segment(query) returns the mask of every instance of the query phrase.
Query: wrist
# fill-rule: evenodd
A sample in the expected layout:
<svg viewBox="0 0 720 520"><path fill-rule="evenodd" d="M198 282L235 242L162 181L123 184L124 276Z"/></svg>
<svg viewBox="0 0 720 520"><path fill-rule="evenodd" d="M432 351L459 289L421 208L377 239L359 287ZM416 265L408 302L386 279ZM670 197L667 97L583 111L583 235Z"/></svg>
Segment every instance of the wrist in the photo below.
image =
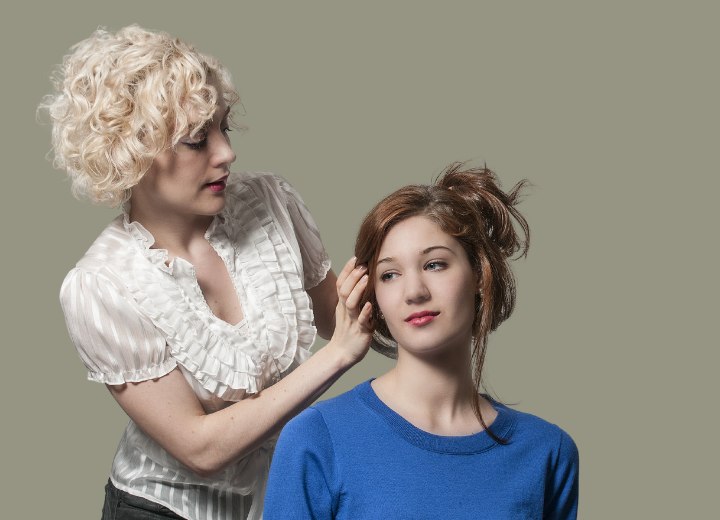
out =
<svg viewBox="0 0 720 520"><path fill-rule="evenodd" d="M345 372L358 362L361 358L361 356L356 356L346 348L344 348L338 345L331 340L320 350L325 353L330 358L333 365L339 372Z"/></svg>

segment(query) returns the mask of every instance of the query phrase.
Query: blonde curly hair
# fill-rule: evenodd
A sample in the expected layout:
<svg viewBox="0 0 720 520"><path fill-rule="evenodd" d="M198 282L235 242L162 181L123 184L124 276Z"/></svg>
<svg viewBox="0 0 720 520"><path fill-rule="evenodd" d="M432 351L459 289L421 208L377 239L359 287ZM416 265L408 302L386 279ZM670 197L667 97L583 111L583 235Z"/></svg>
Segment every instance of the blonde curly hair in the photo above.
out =
<svg viewBox="0 0 720 520"><path fill-rule="evenodd" d="M113 33L101 27L89 37L73 46L52 78L55 93L45 97L37 110L48 112L52 126L52 142L55 167L66 170L71 179L73 194L86 197L96 203L117 206L129 199L131 189L149 169L153 161L162 151L175 146L182 137L195 135L213 115L220 95L230 107L240 99L228 72L215 58L200 53L188 44L163 32L151 32L133 24ZM213 82L218 83L222 92L218 93Z"/></svg>

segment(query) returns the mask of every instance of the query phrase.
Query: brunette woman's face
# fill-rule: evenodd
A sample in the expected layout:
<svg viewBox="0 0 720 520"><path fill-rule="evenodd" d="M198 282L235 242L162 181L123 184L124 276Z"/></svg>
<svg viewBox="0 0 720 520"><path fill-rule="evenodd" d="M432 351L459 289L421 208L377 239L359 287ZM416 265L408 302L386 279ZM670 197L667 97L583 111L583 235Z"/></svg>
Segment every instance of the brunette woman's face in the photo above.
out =
<svg viewBox="0 0 720 520"><path fill-rule="evenodd" d="M230 145L228 120L229 108L221 96L212 119L193 137L187 136L181 139L175 149L162 152L154 161L149 171L133 189L131 203L151 204L154 210L174 215L210 216L218 213L223 209L225 202L224 192L230 165L236 157Z"/></svg>
<svg viewBox="0 0 720 520"><path fill-rule="evenodd" d="M375 294L377 302L390 331L397 342L400 350L417 355L436 353L448 349L469 349L475 312L475 295L477 291L478 281L471 267L465 250L455 238L442 231L438 225L423 216L415 216L402 221L390 229L381 246L375 276Z"/></svg>

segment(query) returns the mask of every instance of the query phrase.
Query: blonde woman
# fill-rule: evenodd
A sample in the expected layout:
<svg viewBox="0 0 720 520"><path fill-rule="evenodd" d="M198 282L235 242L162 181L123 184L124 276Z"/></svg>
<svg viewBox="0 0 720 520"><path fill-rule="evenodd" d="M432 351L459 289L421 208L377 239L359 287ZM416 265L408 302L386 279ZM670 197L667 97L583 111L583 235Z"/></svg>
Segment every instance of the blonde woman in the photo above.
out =
<svg viewBox="0 0 720 520"><path fill-rule="evenodd" d="M351 259L336 279L312 218L299 195L283 178L267 173L230 174L230 165L237 159L230 145L231 113L238 96L223 65L172 36L131 25L114 33L101 29L71 48L56 77L56 91L41 104L52 120L55 163L71 175L73 191L96 202L122 207L122 214L110 223L63 281L60 298L69 332L91 380L103 383L131 419L120 441L106 489L103 518L259 519L274 439L282 424L312 402L347 369L365 355L370 341L370 303L359 309L367 276ZM331 341L311 357L309 350L317 332Z"/></svg>

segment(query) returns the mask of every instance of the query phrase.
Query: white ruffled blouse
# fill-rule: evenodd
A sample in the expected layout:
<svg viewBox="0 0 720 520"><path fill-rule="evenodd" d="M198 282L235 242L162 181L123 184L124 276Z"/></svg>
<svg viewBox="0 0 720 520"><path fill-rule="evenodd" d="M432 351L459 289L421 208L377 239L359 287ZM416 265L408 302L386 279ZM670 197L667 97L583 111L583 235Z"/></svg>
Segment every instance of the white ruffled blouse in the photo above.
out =
<svg viewBox="0 0 720 520"><path fill-rule="evenodd" d="M141 224L129 221L127 213L118 217L106 228L64 280L60 297L69 333L88 372L89 380L115 385L158 378L179 367L208 414L273 384L308 357L316 333L310 299L305 291L324 279L331 265L314 222L298 193L281 177L266 173L249 173L232 176L226 188L226 206L207 229L206 238L225 263L243 309L244 319L234 326L216 317L207 305L196 278L193 266L180 257L167 264L167 251L153 248L154 238ZM187 519L259 519L262 515L262 501L274 440L210 478L200 477L176 460L130 421L120 442L110 475L117 488L164 505Z"/></svg>

